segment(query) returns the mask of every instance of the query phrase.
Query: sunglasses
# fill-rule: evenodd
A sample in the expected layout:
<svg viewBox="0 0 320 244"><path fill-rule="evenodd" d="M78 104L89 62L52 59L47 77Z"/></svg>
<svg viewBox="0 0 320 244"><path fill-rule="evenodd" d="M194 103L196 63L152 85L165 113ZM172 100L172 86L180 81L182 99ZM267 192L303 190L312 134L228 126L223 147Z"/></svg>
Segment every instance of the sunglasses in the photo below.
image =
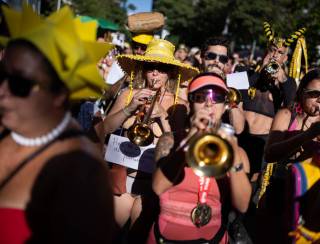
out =
<svg viewBox="0 0 320 244"><path fill-rule="evenodd" d="M29 96L31 89L38 83L32 80L28 79L27 79L17 75L11 75L2 70L1 69L0 76L0 86L5 80L8 82L8 86L11 94L18 97L25 97Z"/></svg>
<svg viewBox="0 0 320 244"><path fill-rule="evenodd" d="M320 90L306 89L303 90L304 94L305 95L309 98L319 98L320 96Z"/></svg>
<svg viewBox="0 0 320 244"><path fill-rule="evenodd" d="M143 51L146 51L147 47L148 46L143 44L137 43L132 43L132 49L137 49L135 50L140 49Z"/></svg>
<svg viewBox="0 0 320 244"><path fill-rule="evenodd" d="M147 63L144 66L144 70L148 72L152 72L152 71L156 70L160 73L168 73L172 68L171 66L163 64Z"/></svg>
<svg viewBox="0 0 320 244"><path fill-rule="evenodd" d="M227 63L229 59L228 56L224 55L220 55L216 53L210 52L209 52L205 54L204 59L207 60L216 60L217 56L220 63L221 62L222 64L226 64Z"/></svg>
<svg viewBox="0 0 320 244"><path fill-rule="evenodd" d="M209 89L210 90L197 91L199 92L192 93L188 95L189 99L190 102L197 103L202 103L206 102L209 97L213 103L225 103L226 99L226 93Z"/></svg>

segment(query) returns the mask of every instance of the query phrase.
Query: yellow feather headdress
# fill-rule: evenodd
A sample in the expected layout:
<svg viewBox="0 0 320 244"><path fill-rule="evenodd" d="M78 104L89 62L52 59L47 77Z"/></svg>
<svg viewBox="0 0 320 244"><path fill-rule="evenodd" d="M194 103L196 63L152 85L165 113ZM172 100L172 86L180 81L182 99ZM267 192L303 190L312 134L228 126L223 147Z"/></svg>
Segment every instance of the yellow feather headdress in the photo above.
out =
<svg viewBox="0 0 320 244"><path fill-rule="evenodd" d="M95 98L101 96L101 91L106 87L105 83L99 74L96 65L99 59L105 55L109 50L113 48L112 44L99 43L95 41L97 27L97 23L93 22L82 23L79 19L75 19L73 14L69 7L64 7L59 11L52 14L46 18L41 17L34 12L30 6L24 4L21 12L16 11L7 7L3 7L4 17L8 26L10 37L0 37L0 43L6 45L10 40L19 39L27 40L37 47L45 56L53 66L59 77L66 85L70 91L71 95L71 99L78 99L91 97Z"/></svg>
<svg viewBox="0 0 320 244"><path fill-rule="evenodd" d="M263 26L265 33L266 36L270 45L274 45L278 48L282 47L283 46L288 47L297 40L297 43L295 49L293 53L292 58L290 65L289 76L295 79L296 82L300 82L299 81L301 77L301 68L302 54L303 54L305 62L305 73L307 73L308 69L308 64L307 49L305 40L304 36L303 36L306 31L306 28L302 28L296 31L287 38L286 39L278 37L275 37L275 34L271 27L271 26L268 22L264 22Z"/></svg>

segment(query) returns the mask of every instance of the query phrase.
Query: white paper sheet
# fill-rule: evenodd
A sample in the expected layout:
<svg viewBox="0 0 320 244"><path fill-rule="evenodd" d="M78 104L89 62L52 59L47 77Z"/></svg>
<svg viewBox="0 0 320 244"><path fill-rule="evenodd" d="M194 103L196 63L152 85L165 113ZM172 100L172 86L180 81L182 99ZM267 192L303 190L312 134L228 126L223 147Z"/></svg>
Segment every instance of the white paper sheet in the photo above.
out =
<svg viewBox="0 0 320 244"><path fill-rule="evenodd" d="M247 74L247 72L243 71L245 72L238 72L230 74L227 74L227 86L235 88L239 90L244 89L248 89L249 87L249 80Z"/></svg>
<svg viewBox="0 0 320 244"><path fill-rule="evenodd" d="M105 160L109 162L114 163L128 167L134 169L150 173L151 173L155 170L154 153L155 145L152 144L146 147L139 147L134 144L130 142L128 138L119 136L117 135L111 134L105 155Z"/></svg>

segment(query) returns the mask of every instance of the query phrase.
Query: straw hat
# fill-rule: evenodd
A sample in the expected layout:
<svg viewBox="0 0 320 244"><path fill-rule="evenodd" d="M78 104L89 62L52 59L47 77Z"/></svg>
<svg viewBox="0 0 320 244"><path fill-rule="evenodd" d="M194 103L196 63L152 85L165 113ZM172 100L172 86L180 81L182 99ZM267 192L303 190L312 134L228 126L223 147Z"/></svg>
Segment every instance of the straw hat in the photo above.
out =
<svg viewBox="0 0 320 244"><path fill-rule="evenodd" d="M97 22L92 22L82 23L79 19L75 19L73 14L69 7L64 7L59 11L52 14L46 18L41 17L34 12L30 6L24 4L21 12L3 6L3 11L9 31L10 37L0 36L0 43L6 45L10 40L21 39L27 40L37 47L42 54L47 58L54 68L60 78L69 89L71 99L79 99L89 97L101 97L102 89L106 88L105 84L98 72L96 65L99 59L110 50L113 48L113 45L105 43L96 43L96 38Z"/></svg>
<svg viewBox="0 0 320 244"><path fill-rule="evenodd" d="M168 41L160 39L153 39L149 44L144 55L121 55L117 56L117 60L120 66L123 70L125 72L129 75L134 72L138 63L145 62L150 62L161 63L175 66L178 70L180 76L180 80L178 82L190 81L193 77L199 73L198 69L187 64L182 63L174 58L174 52L175 48L173 44Z"/></svg>

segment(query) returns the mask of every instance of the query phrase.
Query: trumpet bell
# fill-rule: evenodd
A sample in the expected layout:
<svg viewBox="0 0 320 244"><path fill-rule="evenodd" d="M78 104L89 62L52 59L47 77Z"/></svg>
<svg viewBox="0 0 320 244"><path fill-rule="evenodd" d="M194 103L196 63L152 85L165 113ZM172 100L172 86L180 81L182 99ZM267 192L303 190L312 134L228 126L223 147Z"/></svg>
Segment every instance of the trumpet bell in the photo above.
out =
<svg viewBox="0 0 320 244"><path fill-rule="evenodd" d="M242 103L242 96L239 90L236 89L232 87L228 87L229 91L227 95L227 100L229 104L234 104L238 105L241 101Z"/></svg>
<svg viewBox="0 0 320 244"><path fill-rule="evenodd" d="M135 144L139 146L146 146L150 145L153 141L154 139L154 135L151 129L148 124L142 123L136 123L136 124L129 128L127 136L130 141Z"/></svg>
<svg viewBox="0 0 320 244"><path fill-rule="evenodd" d="M200 176L205 176L219 178L225 175L228 170L232 167L233 159L234 156L232 147L229 142L224 139L220 136L216 134L205 133L199 136L194 136L190 141L189 147L186 153L186 157L188 161L189 166L193 169L196 175Z"/></svg>
<svg viewBox="0 0 320 244"><path fill-rule="evenodd" d="M276 61L271 61L266 67L265 69L267 73L272 75L273 74L277 73L279 71L280 67L279 63L275 62Z"/></svg>

